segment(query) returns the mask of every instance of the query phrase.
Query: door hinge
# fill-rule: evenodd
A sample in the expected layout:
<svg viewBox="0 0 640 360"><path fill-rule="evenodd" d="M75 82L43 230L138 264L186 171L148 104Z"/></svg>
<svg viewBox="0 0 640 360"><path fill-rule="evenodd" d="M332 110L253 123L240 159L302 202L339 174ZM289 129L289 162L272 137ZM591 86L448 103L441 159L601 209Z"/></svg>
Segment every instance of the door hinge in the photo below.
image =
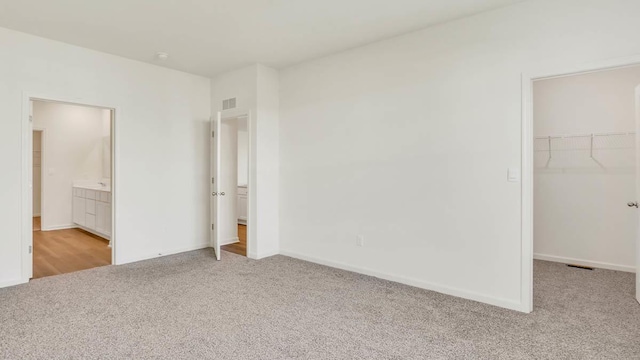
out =
<svg viewBox="0 0 640 360"><path fill-rule="evenodd" d="M29 254L33 253L32 252L32 248L31 244L28 248Z"/></svg>
<svg viewBox="0 0 640 360"><path fill-rule="evenodd" d="M212 131L211 136L214 137L215 137L215 131Z"/></svg>
<svg viewBox="0 0 640 360"><path fill-rule="evenodd" d="M211 183L214 184L215 182L215 180L213 176L211 179Z"/></svg>
<svg viewBox="0 0 640 360"><path fill-rule="evenodd" d="M33 122L33 116L31 115L29 115L29 121L32 122Z"/></svg>
<svg viewBox="0 0 640 360"><path fill-rule="evenodd" d="M211 225L211 230L214 230L214 224Z"/></svg>

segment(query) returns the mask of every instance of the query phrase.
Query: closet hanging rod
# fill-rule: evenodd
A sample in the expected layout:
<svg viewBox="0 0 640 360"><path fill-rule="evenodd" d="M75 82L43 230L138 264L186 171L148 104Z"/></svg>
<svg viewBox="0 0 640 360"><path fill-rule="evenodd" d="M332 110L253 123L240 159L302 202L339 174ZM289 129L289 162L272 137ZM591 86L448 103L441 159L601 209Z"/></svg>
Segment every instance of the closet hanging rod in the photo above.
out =
<svg viewBox="0 0 640 360"><path fill-rule="evenodd" d="M601 133L575 134L559 135L537 136L536 135L535 139L554 139L573 138L581 137L604 136L624 136L635 135L635 132L609 132L607 133Z"/></svg>

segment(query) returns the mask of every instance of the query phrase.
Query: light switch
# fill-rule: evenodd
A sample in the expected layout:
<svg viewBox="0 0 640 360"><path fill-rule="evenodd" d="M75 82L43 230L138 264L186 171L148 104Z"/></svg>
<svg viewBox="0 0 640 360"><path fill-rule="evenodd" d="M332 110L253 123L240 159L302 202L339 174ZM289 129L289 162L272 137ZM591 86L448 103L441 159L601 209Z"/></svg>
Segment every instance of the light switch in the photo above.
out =
<svg viewBox="0 0 640 360"><path fill-rule="evenodd" d="M511 182L519 182L520 180L520 169L518 168L508 168L508 181Z"/></svg>

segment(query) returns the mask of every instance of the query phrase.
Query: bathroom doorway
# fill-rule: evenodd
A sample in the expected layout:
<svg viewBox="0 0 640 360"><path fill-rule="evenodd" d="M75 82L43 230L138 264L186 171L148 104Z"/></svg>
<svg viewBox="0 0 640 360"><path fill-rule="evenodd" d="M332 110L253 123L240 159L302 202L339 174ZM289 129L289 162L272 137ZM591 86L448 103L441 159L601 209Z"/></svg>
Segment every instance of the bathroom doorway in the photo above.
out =
<svg viewBox="0 0 640 360"><path fill-rule="evenodd" d="M113 264L113 242L113 145L114 109L29 98L29 122L31 129L31 153L29 157L32 181L31 204L32 231L30 251L30 278L39 278L73 272Z"/></svg>

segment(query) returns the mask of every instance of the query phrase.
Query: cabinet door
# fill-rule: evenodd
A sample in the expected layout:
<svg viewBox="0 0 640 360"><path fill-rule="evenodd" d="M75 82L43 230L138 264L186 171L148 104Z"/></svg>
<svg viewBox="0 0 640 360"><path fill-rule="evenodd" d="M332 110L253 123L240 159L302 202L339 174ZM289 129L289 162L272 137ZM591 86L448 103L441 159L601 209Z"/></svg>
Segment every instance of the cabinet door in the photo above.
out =
<svg viewBox="0 0 640 360"><path fill-rule="evenodd" d="M85 224L85 199L81 197L75 196L73 198L73 219L74 223L84 226Z"/></svg>
<svg viewBox="0 0 640 360"><path fill-rule="evenodd" d="M85 210L87 214L90 214L95 215L96 213L96 200L86 198Z"/></svg>
<svg viewBox="0 0 640 360"><path fill-rule="evenodd" d="M112 224L112 204L110 203L105 203L105 213L104 217L105 225L105 229L104 233L109 236L111 236Z"/></svg>
<svg viewBox="0 0 640 360"><path fill-rule="evenodd" d="M85 215L85 227L86 227L92 230L95 230L95 223L96 219L95 215L87 213Z"/></svg>
<svg viewBox="0 0 640 360"><path fill-rule="evenodd" d="M237 205L238 219L241 220L247 220L247 197L245 196L238 196L238 203L237 201L238 207Z"/></svg>
<svg viewBox="0 0 640 360"><path fill-rule="evenodd" d="M96 221L95 223L96 227L96 231L105 234L106 225L105 221L106 213L106 204L102 202L98 201L96 201Z"/></svg>

